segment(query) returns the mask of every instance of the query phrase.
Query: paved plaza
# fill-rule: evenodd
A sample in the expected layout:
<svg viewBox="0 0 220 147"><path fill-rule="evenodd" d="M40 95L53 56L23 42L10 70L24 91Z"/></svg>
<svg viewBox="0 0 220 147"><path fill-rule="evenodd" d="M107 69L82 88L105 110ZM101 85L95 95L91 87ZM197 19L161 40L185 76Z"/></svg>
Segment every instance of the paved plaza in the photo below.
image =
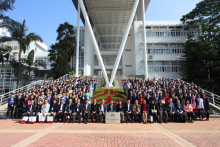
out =
<svg viewBox="0 0 220 147"><path fill-rule="evenodd" d="M0 146L3 147L11 146L20 147L28 146L31 147L39 146L58 147L67 146L82 147L86 146L91 147L103 147L128 146L132 147L153 146L188 146L186 147L196 146L209 147L220 146L220 118L210 118L210 121L199 121L192 123L194 124L188 123L183 124L181 123L153 124L142 124L138 123L130 124L132 123L124 124L107 124L89 123L86 125L82 123L80 124L77 123L73 124L66 123L40 124L20 124L18 120L0 120Z"/></svg>

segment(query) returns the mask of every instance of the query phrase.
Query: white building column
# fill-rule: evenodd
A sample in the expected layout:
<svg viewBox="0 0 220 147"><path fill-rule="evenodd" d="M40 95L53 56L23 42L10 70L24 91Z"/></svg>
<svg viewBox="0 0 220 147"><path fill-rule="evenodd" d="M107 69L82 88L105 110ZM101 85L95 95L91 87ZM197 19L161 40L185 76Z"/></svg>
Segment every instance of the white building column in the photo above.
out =
<svg viewBox="0 0 220 147"><path fill-rule="evenodd" d="M148 65L147 56L148 58L147 53L146 38L146 34L145 19L145 7L144 0L142 0L142 13L143 19L142 17L143 21L143 36L144 42L143 40L144 44L144 56L145 70L145 80L147 80L148 76Z"/></svg>
<svg viewBox="0 0 220 147"><path fill-rule="evenodd" d="M80 76L78 75L79 71L79 47L80 33L80 5L78 2L78 12L77 27L77 40L76 55L76 62L75 73L75 77L76 77Z"/></svg>
<svg viewBox="0 0 220 147"><path fill-rule="evenodd" d="M137 8L139 3L139 0L135 0L134 5L132 9L130 17L128 22L127 25L124 35L122 39L122 40L119 51L117 56L116 61L114 65L112 73L110 83L109 83L110 85L108 86L112 86L113 81L117 70L118 68L119 63L123 52L124 50L125 44L127 40L128 35L131 27L131 25L133 21L136 11Z"/></svg>
<svg viewBox="0 0 220 147"><path fill-rule="evenodd" d="M100 64L101 69L105 80L106 80L107 86L109 85L109 81L107 75L105 67L100 53L98 45L95 38L94 33L91 26L88 15L87 14L84 4L82 0L78 0L81 9L85 20L85 22L87 25L90 36L92 40L93 45L95 49L98 60Z"/></svg>

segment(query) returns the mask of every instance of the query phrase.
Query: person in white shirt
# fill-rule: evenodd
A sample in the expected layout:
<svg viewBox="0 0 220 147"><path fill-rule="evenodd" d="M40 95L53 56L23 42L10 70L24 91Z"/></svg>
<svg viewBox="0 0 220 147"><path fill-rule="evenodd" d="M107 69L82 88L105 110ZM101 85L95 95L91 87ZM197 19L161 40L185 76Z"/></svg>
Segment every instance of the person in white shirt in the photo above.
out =
<svg viewBox="0 0 220 147"><path fill-rule="evenodd" d="M107 110L107 107L105 103L104 104L104 99L102 99L102 102L99 106L99 123L101 123L101 116L103 116L103 123L105 123L105 114Z"/></svg>
<svg viewBox="0 0 220 147"><path fill-rule="evenodd" d="M199 114L198 112L199 118L200 119L201 119L201 115L202 115L202 119L203 119L203 115L201 113L204 108L203 100L199 95L198 102L198 108Z"/></svg>

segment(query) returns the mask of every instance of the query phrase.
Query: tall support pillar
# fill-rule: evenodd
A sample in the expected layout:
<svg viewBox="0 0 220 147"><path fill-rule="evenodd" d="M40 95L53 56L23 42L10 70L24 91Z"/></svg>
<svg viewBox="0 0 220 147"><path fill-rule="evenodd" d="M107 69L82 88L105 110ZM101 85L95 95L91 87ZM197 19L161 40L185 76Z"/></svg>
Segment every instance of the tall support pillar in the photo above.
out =
<svg viewBox="0 0 220 147"><path fill-rule="evenodd" d="M86 11L84 4L82 0L78 0L78 1L80 5L80 7L82 11L85 21L86 22L89 33L92 40L93 45L95 49L97 57L101 67L102 72L107 84L107 86L109 85L109 81L107 75L105 67L100 53L99 48L94 35L89 19L89 18Z"/></svg>
<svg viewBox="0 0 220 147"><path fill-rule="evenodd" d="M124 47L127 40L127 39L131 26L132 23L136 12L136 10L138 6L139 0L135 0L134 5L132 9L130 17L125 31L120 47L116 60L115 64L114 65L111 77L110 84L109 86L113 86L112 85L116 72L118 68L119 63L123 52L124 51Z"/></svg>
<svg viewBox="0 0 220 147"><path fill-rule="evenodd" d="M146 35L145 20L145 7L144 0L142 0L142 13L143 19L142 17L143 21L143 36L144 42L143 40L144 44L144 59L145 67L144 65L145 69L145 78L147 81L148 75L148 65L147 56L148 58L147 53L146 39Z"/></svg>
<svg viewBox="0 0 220 147"><path fill-rule="evenodd" d="M79 47L80 33L80 5L78 2L78 12L77 27L77 40L76 55L76 62L75 73L75 77L76 77L80 76L78 75L79 71Z"/></svg>

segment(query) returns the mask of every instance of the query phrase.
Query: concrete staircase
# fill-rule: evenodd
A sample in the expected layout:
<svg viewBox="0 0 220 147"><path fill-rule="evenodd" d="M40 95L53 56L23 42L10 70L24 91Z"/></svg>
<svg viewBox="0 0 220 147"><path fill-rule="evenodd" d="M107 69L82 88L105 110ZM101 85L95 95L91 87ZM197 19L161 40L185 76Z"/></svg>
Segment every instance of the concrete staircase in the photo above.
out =
<svg viewBox="0 0 220 147"><path fill-rule="evenodd" d="M128 79L129 76L120 75L116 75L114 79L115 83L115 87L113 88L123 88L121 84L121 81L125 79ZM88 77L88 79L92 79L90 78L93 77L93 79L97 79L97 88L102 88L103 80L104 80L103 76L86 76L82 76L80 77L84 80ZM210 115L211 119L212 117L216 118L216 117L220 118L220 108L210 103L210 106L214 114ZM7 107L8 105L6 104L1 106L0 107L0 119L6 119L7 115ZM133 79L135 78L135 75L130 75L132 80ZM142 79L144 77L142 76L137 76L137 77Z"/></svg>
<svg viewBox="0 0 220 147"><path fill-rule="evenodd" d="M6 104L0 107L0 119L6 119L7 115L7 108L8 104Z"/></svg>

